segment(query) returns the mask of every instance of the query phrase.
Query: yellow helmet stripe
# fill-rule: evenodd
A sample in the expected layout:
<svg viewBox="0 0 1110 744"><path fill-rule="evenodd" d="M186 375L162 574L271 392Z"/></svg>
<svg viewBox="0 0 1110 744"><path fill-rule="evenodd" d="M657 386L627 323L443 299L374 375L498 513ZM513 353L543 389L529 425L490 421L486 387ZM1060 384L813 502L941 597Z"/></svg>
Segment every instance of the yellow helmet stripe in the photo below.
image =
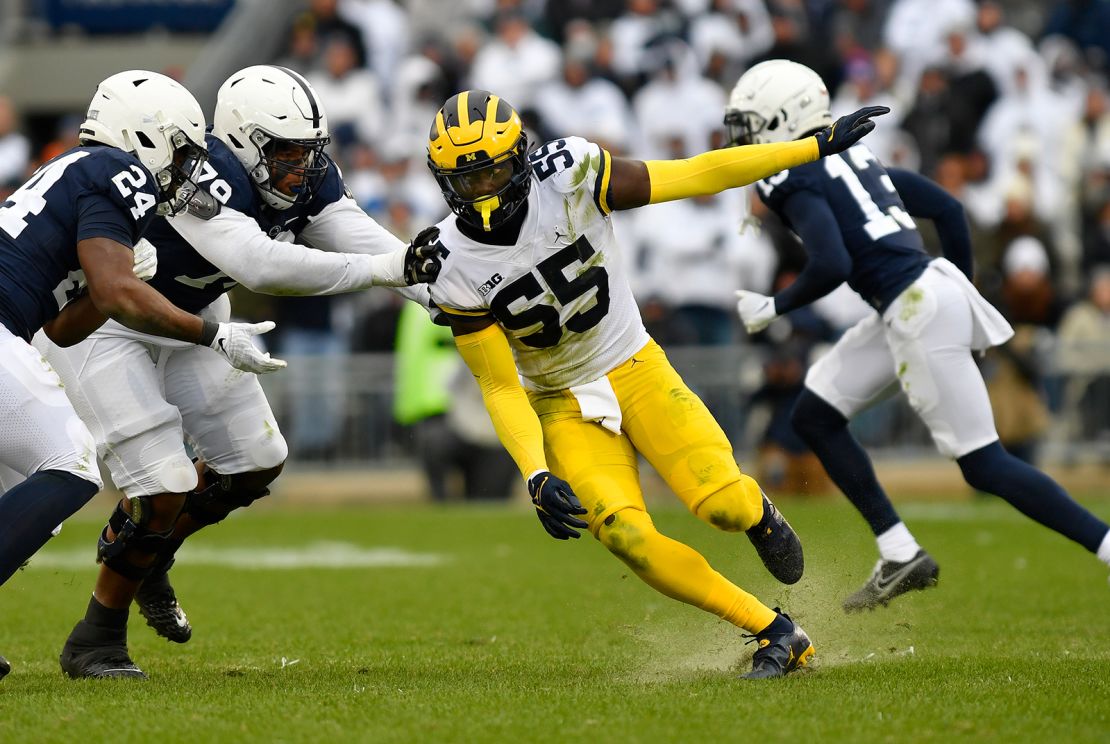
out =
<svg viewBox="0 0 1110 744"><path fill-rule="evenodd" d="M457 111L459 122L459 128L463 131L467 131L470 126L468 98L469 98L469 90L459 94Z"/></svg>

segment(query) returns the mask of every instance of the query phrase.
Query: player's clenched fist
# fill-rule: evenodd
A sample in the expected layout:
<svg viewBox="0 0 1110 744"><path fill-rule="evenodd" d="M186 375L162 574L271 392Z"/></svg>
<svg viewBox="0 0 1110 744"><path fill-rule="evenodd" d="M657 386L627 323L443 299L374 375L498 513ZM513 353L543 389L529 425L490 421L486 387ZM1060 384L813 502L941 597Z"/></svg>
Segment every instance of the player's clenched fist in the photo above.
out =
<svg viewBox="0 0 1110 744"><path fill-rule="evenodd" d="M422 283L435 282L441 267L441 258L439 252L442 247L438 242L439 228L433 226L423 229L411 242L406 252L404 274L407 284L411 285Z"/></svg>
<svg viewBox="0 0 1110 744"><path fill-rule="evenodd" d="M569 484L548 471L538 471L528 478L528 490L542 525L551 536L557 539L579 538L580 534L575 528L586 528L589 524L573 515L581 515L587 512L573 492Z"/></svg>
<svg viewBox="0 0 1110 744"><path fill-rule="evenodd" d="M736 293L737 299L737 310L741 320L749 334L757 333L763 330L777 317L777 313L773 297L739 289Z"/></svg>

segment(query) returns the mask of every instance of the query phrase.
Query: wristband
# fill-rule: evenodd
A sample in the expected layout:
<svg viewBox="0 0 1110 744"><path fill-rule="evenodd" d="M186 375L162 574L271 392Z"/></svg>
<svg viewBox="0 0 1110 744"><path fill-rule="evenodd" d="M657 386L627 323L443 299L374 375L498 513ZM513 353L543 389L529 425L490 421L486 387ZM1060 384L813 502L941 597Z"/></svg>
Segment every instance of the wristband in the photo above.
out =
<svg viewBox="0 0 1110 744"><path fill-rule="evenodd" d="M220 323L208 320L203 320L202 330L199 345L211 346L218 334Z"/></svg>

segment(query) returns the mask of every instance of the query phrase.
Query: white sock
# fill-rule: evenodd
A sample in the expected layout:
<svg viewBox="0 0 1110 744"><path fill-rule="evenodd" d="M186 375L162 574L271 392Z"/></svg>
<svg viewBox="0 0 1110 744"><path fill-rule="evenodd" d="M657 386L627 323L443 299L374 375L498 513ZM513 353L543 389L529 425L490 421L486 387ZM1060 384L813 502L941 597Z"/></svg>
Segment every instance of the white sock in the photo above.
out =
<svg viewBox="0 0 1110 744"><path fill-rule="evenodd" d="M1104 537L1097 551L1097 557L1106 564L1110 565L1110 531Z"/></svg>
<svg viewBox="0 0 1110 744"><path fill-rule="evenodd" d="M904 523L900 522L876 537L880 554L883 560L893 561L903 563L912 559L921 548Z"/></svg>

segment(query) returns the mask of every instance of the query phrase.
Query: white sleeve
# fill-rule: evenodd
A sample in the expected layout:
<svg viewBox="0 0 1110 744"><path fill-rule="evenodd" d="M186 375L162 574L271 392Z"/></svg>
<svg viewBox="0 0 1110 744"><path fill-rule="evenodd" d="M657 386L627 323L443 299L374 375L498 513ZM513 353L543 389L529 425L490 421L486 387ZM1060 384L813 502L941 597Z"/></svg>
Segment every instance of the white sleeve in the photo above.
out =
<svg viewBox="0 0 1110 744"><path fill-rule="evenodd" d="M326 206L317 216L309 218L309 223L300 233L300 237L314 247L326 251L379 255L407 250L407 245L365 213L354 200L344 197ZM426 308L430 307L430 297L426 285L391 286L402 297L417 302Z"/></svg>
<svg viewBox="0 0 1110 744"><path fill-rule="evenodd" d="M250 290L264 294L287 295L322 295L359 290L374 286L403 284L403 252L388 253L378 256L331 253L269 238L253 219L242 213L226 207L208 221L187 213L173 217L168 223L202 256L230 277Z"/></svg>

